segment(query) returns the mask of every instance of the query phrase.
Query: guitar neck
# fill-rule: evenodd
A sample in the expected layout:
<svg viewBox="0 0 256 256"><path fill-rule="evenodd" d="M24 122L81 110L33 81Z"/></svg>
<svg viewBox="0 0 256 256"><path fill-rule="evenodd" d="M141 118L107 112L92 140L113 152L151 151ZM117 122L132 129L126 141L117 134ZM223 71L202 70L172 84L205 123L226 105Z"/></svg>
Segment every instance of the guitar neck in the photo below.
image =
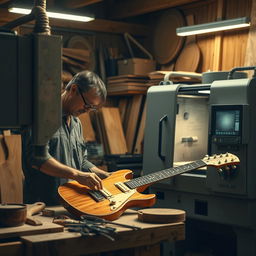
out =
<svg viewBox="0 0 256 256"><path fill-rule="evenodd" d="M132 189L151 184L162 180L167 179L180 174L196 169L203 167L207 165L203 160L199 160L194 162L190 163L177 167L170 168L153 173L143 176L130 180L124 183L128 186L128 187Z"/></svg>

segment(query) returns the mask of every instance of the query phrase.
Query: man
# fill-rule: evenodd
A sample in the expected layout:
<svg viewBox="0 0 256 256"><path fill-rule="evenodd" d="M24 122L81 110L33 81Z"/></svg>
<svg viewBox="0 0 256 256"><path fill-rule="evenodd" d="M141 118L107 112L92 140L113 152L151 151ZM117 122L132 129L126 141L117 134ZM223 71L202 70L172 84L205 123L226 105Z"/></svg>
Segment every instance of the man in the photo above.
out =
<svg viewBox="0 0 256 256"><path fill-rule="evenodd" d="M23 139L23 153L25 157L23 157L23 168L25 175L24 197L26 203L32 203L36 201L42 201L49 205L54 205L58 204L57 191L58 186L66 182L70 179L78 181L81 184L86 185L93 189L97 190L102 189L102 185L101 178L109 177L109 173L98 168L91 163L86 159L87 155L86 145L83 138L81 123L78 116L85 112L99 109L106 99L106 89L104 84L100 78L94 73L89 71L84 71L75 75L71 81L69 82L61 96L63 117L61 126L53 136L48 143L48 154L46 158L42 160L33 158L33 148L28 139L28 134L24 134Z"/></svg>

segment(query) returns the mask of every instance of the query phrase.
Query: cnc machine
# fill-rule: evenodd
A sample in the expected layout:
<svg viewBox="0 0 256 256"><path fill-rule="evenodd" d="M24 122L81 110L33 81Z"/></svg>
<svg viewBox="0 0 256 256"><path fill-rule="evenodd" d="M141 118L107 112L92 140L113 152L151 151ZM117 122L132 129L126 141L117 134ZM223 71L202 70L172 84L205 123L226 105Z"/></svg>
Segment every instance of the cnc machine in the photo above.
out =
<svg viewBox="0 0 256 256"><path fill-rule="evenodd" d="M248 255L256 255L255 232L256 218L256 174L254 164L256 146L256 79L242 78L233 80L232 73L237 70L255 69L255 67L232 69L230 79L212 81L208 84L185 85L179 84L160 86L154 86L149 89L147 96L148 105L145 135L143 169L145 175L163 169L200 159L207 155L231 153L239 157L240 164L231 168L218 169L211 167L204 169L194 170L156 184L151 187L150 192L155 193L158 199L155 206L180 209L186 210L187 218L211 226L215 226L215 233L223 234L225 230L234 235L234 248L237 256ZM195 226L191 227L192 236L197 236ZM216 231L218 224L221 228ZM230 250L231 255L235 255Z"/></svg>

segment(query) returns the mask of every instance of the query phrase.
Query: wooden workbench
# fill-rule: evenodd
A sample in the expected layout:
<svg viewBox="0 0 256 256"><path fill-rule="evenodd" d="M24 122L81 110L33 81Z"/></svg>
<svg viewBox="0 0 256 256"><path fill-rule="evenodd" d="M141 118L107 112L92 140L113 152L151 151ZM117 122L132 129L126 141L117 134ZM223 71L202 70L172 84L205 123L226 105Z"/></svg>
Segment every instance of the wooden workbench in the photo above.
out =
<svg viewBox="0 0 256 256"><path fill-rule="evenodd" d="M142 228L137 230L115 226L117 229L117 233L115 236L115 241L112 241L105 237L100 235L95 235L83 237L80 233L75 233L66 231L54 233L33 235L27 235L21 236L19 241L0 244L0 255L26 255L30 256L34 255L38 256L55 255L67 256L76 255L88 255L92 254L101 255L122 255L133 256L131 255L142 256L155 256L160 255L160 244L162 241L169 240L173 241L185 239L185 230L184 223L164 224L152 224L139 222L137 219L137 215L136 211L129 210L125 213L117 220L115 222L131 225ZM52 218L40 216L36 217L45 223L52 221Z"/></svg>

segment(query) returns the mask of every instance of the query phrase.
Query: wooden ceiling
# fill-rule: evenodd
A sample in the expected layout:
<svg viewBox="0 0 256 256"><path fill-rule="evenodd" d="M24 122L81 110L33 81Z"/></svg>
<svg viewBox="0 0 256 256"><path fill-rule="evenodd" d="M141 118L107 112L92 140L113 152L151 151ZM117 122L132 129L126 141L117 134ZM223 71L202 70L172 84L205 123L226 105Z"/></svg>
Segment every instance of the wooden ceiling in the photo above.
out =
<svg viewBox="0 0 256 256"><path fill-rule="evenodd" d="M85 12L94 16L96 20L87 23L73 22L54 19L50 20L51 26L70 28L101 32L114 33L122 33L127 32L136 35L146 36L149 32L149 30L147 26L129 21L129 18L136 17L142 15L169 8L172 8L199 1L197 0L64 0L47 0L47 9L51 8L71 11L71 10L78 11L81 13ZM7 11L8 3L17 3L21 1L14 1L0 0L0 19L2 23L3 21L7 22L13 20L21 15L12 14ZM33 3L35 1L31 0L27 2Z"/></svg>

